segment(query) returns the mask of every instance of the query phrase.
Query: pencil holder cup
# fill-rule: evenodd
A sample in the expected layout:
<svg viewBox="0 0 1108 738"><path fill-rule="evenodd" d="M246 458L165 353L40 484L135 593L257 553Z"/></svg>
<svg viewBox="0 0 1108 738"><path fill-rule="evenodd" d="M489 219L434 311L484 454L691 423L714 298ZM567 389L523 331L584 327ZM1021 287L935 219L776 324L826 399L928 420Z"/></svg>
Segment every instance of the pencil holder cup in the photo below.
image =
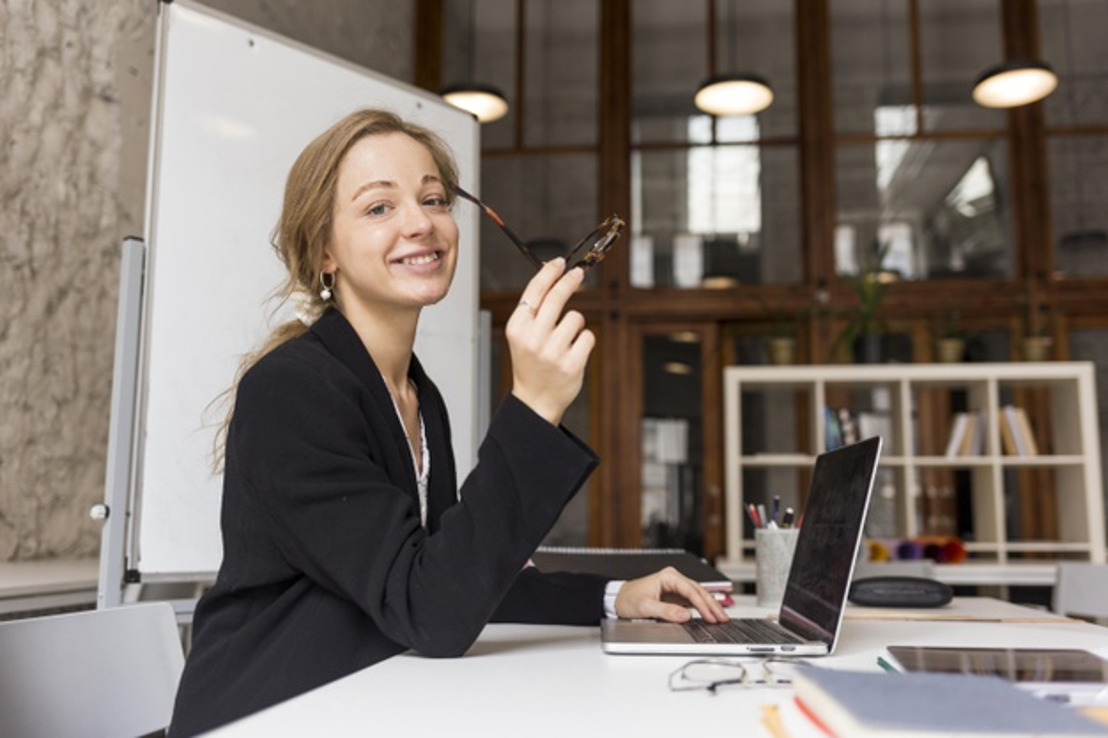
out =
<svg viewBox="0 0 1108 738"><path fill-rule="evenodd" d="M755 531L756 599L758 607L778 608L782 600L797 541L798 530L794 528L760 528Z"/></svg>

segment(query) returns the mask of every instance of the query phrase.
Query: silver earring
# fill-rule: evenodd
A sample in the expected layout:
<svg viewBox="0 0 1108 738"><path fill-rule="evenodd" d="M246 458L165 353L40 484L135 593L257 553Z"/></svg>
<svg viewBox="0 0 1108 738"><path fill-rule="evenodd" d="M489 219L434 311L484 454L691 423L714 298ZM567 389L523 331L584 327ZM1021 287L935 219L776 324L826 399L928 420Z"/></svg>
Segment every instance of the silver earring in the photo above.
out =
<svg viewBox="0 0 1108 738"><path fill-rule="evenodd" d="M320 277L322 288L319 294L321 299L325 302L329 301L333 294L333 289L335 281L335 277L333 273L321 272Z"/></svg>

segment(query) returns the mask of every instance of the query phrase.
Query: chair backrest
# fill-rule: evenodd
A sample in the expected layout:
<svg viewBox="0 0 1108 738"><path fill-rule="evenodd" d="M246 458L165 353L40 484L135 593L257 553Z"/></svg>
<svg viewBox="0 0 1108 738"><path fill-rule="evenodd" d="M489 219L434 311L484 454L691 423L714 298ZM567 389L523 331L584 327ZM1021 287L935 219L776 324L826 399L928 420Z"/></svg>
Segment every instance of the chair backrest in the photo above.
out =
<svg viewBox="0 0 1108 738"><path fill-rule="evenodd" d="M1057 566L1057 576L1052 599L1052 609L1059 614L1069 616L1079 616L1091 618L1108 618L1108 564L1102 564L1083 562L1059 562Z"/></svg>
<svg viewBox="0 0 1108 738"><path fill-rule="evenodd" d="M174 610L168 602L154 602L76 613L0 622L0 736L19 738L82 736L142 736L167 728L184 659Z"/></svg>

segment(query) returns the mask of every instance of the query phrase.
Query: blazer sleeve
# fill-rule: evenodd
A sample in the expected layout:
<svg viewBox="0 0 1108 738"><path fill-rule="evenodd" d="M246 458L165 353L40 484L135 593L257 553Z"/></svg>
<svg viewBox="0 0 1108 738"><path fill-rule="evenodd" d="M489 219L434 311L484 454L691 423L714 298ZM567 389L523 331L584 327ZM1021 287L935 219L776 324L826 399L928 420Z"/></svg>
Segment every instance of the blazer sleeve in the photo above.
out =
<svg viewBox="0 0 1108 738"><path fill-rule="evenodd" d="M533 623L575 625L597 625L605 616L603 598L608 578L591 574L564 572L542 572L533 566L529 566L520 573L493 616L492 622Z"/></svg>
<svg viewBox="0 0 1108 738"><path fill-rule="evenodd" d="M296 358L276 358L256 365L242 380L228 440L228 472L239 476L243 491L268 518L273 543L290 566L323 587L353 602L373 619L390 639L429 656L459 656L472 644L516 580L523 565L596 464L595 454L570 434L549 424L519 401L509 397L495 415L478 454L478 463L461 488L461 500L443 515L437 532L430 536L421 525L414 495L390 479L380 460L380 435L372 427L381 417L348 372L331 374Z"/></svg>

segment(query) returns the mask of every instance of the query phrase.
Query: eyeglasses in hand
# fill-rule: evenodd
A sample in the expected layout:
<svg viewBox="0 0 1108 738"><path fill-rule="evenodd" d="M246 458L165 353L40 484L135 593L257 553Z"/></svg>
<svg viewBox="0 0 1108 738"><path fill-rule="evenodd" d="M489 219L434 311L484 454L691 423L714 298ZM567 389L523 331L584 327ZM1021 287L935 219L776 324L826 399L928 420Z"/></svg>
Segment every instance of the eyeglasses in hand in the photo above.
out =
<svg viewBox="0 0 1108 738"><path fill-rule="evenodd" d="M581 267L584 271L602 261L619 238L626 224L622 218L613 214L600 223L595 229L580 240L566 256L568 268ZM542 262L523 241L508 227L500 216L487 205L455 184L451 184L450 188L454 193L476 205L499 226L525 257L537 268L541 268Z"/></svg>
<svg viewBox="0 0 1108 738"><path fill-rule="evenodd" d="M791 685L796 672L806 666L804 662L782 659L767 659L744 663L740 661L723 659L696 659L685 664L669 675L669 690L675 691L705 690L714 695L719 687L730 685L740 685L744 687L786 687Z"/></svg>

